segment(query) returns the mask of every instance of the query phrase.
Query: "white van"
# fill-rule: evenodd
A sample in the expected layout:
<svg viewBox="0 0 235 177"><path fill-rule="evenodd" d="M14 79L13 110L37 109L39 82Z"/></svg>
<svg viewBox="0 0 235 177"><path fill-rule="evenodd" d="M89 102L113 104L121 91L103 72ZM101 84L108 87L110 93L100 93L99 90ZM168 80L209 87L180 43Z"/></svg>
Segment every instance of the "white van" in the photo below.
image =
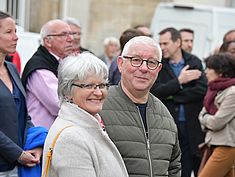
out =
<svg viewBox="0 0 235 177"><path fill-rule="evenodd" d="M219 46L222 42L223 36L226 32L232 29L235 29L235 8L216 7L196 4L183 3L159 3L155 10L151 25L151 30L153 34L154 39L158 40L159 35L158 33L165 28L169 27L173 27L177 29L185 28L189 28L194 30L194 37L195 35L194 43L194 47L192 53L196 55L202 59L212 53L215 48Z"/></svg>

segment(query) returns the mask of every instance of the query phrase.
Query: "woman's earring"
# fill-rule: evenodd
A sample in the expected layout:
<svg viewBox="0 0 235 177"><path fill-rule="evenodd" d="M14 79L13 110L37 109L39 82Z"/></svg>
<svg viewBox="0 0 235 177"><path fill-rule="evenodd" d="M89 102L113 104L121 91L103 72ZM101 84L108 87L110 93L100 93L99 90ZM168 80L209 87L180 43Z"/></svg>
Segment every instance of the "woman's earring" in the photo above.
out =
<svg viewBox="0 0 235 177"><path fill-rule="evenodd" d="M70 103L73 103L73 99L71 98L66 97L66 101Z"/></svg>

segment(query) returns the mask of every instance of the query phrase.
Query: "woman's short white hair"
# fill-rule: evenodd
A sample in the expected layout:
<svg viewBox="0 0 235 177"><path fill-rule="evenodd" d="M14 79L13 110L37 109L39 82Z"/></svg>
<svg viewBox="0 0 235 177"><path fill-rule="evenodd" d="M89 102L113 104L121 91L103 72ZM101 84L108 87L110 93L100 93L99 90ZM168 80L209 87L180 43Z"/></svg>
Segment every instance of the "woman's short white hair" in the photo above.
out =
<svg viewBox="0 0 235 177"><path fill-rule="evenodd" d="M124 47L121 55L123 56L128 55L129 51L131 47L131 46L136 45L151 46L156 49L155 50L157 56L160 62L162 58L162 51L158 43L153 39L149 37L145 36L139 36L135 37L131 39L126 43Z"/></svg>
<svg viewBox="0 0 235 177"><path fill-rule="evenodd" d="M107 81L108 79L108 69L105 63L94 55L88 52L83 52L85 53L82 53L77 56L69 56L62 60L58 68L58 93L61 104L64 101L66 101L68 96L71 96L72 85L75 81L79 81L84 82L90 74L97 76L99 78L103 79Z"/></svg>

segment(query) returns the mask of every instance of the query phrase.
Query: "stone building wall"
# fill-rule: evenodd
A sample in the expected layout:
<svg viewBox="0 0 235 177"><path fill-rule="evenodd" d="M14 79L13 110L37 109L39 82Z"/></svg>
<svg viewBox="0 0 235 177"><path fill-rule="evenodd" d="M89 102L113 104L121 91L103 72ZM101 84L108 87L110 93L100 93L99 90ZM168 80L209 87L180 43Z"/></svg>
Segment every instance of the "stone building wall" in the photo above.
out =
<svg viewBox="0 0 235 177"><path fill-rule="evenodd" d="M149 25L151 21L155 8L159 0L66 0L62 1L58 0L39 0L30 0L30 21L29 25L30 31L35 32L39 32L42 25L47 21L51 19L58 18L62 18L66 16L69 16L77 18L80 20L83 27L82 32L82 46L88 48L98 55L102 53L103 49L103 41L105 37L112 36L119 38L120 34L126 29L134 26L138 24L142 24Z"/></svg>
<svg viewBox="0 0 235 177"><path fill-rule="evenodd" d="M228 6L231 0L162 0L38 0L25 0L30 2L30 9L29 30L33 32L39 32L42 25L47 21L51 19L58 18L62 18L66 16L69 16L77 18L80 20L83 27L82 30L82 46L91 50L97 55L101 54L103 51L103 41L105 37L112 36L119 38L120 34L125 30L136 25L141 24L150 25L155 8L159 2L170 2L174 1L179 2L187 2L204 4L209 5L211 4L221 6Z"/></svg>
<svg viewBox="0 0 235 177"><path fill-rule="evenodd" d="M29 22L27 22L29 27L29 31L34 32L40 32L40 29L42 25L46 22L51 19L60 18L60 0L28 0L30 5L29 14Z"/></svg>
<svg viewBox="0 0 235 177"><path fill-rule="evenodd" d="M112 0L111 4L109 0L93 0L91 4L90 19L88 30L87 43L88 48L90 48L97 54L101 54L103 47L103 41L105 37L112 36L119 38L122 32L128 28L130 28L140 24L150 25L150 24L157 2L156 0Z"/></svg>

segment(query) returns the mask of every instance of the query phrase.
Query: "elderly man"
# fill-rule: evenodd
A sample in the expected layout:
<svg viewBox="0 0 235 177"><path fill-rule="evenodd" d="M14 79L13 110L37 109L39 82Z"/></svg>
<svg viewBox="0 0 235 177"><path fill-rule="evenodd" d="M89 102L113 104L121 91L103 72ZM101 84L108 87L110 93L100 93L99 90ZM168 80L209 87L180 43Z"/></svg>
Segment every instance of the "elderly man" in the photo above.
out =
<svg viewBox="0 0 235 177"><path fill-rule="evenodd" d="M70 27L72 32L74 33L73 38L74 36L73 45L73 54L78 54L86 51L92 53L91 51L85 48L81 47L81 36L82 34L81 29L81 25L78 19L70 17L67 17L62 20L67 23Z"/></svg>
<svg viewBox="0 0 235 177"><path fill-rule="evenodd" d="M69 25L61 20L56 19L47 22L41 29L41 44L38 49L27 63L24 69L22 76L22 81L24 86L26 90L27 98L27 106L29 114L32 118L32 122L37 126L43 126L49 129L57 115L59 108L59 101L57 93L57 87L58 83L57 74L58 62L73 52L73 48L72 43L74 34L71 31Z"/></svg>
<svg viewBox="0 0 235 177"><path fill-rule="evenodd" d="M116 61L116 58L120 51L120 44L118 39L112 36L110 37L105 38L104 43L104 53L98 57L108 66L108 67L109 69L111 64L115 59Z"/></svg>
<svg viewBox="0 0 235 177"><path fill-rule="evenodd" d="M161 102L149 92L162 66L161 61L162 54L159 46L152 38L144 36L139 36L131 39L127 42L122 52L117 61L119 69L121 73L121 80L118 86L110 86L108 97L105 102L101 114L108 133L110 137L117 147L123 158L130 177L145 176L159 176L180 177L181 173L180 154L181 154L178 141L177 130L175 123L169 112Z"/></svg>

